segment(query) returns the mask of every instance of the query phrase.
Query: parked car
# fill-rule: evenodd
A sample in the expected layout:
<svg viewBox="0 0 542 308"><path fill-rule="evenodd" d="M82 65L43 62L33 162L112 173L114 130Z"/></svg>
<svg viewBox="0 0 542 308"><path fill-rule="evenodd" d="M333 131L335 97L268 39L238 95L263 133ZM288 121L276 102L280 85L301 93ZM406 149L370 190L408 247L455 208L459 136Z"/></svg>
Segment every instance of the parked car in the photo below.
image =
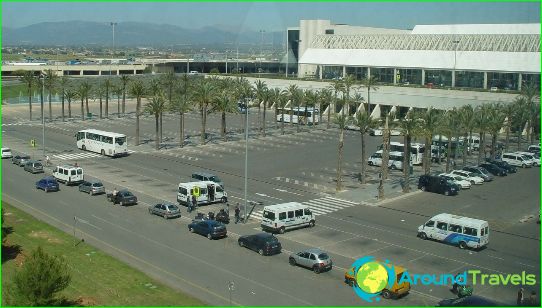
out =
<svg viewBox="0 0 542 308"><path fill-rule="evenodd" d="M148 210L150 214L155 215L161 216L165 219L179 217L181 217L181 212L179 208L175 205L168 203L159 203L152 206L150 206Z"/></svg>
<svg viewBox="0 0 542 308"><path fill-rule="evenodd" d="M81 192L85 192L91 195L93 195L105 193L105 188L103 184L99 181L95 181L89 180L91 181L85 181L79 185L79 191Z"/></svg>
<svg viewBox="0 0 542 308"><path fill-rule="evenodd" d="M540 153L540 145L530 145L528 148L528 152L535 153Z"/></svg>
<svg viewBox="0 0 542 308"><path fill-rule="evenodd" d="M196 221L196 220L188 225L188 230L193 233L195 233L206 236L209 240L213 239L226 237L227 233L226 226L223 224L214 220L210 220Z"/></svg>
<svg viewBox="0 0 542 308"><path fill-rule="evenodd" d="M59 191L59 185L57 181L52 177L48 176L36 182L36 189L41 189L45 191L46 193L50 191Z"/></svg>
<svg viewBox="0 0 542 308"><path fill-rule="evenodd" d="M483 163L478 166L483 168L492 174L496 176L507 176L508 174L508 172L506 170L495 165L490 163Z"/></svg>
<svg viewBox="0 0 542 308"><path fill-rule="evenodd" d="M34 174L37 173L42 173L44 172L42 163L41 162L33 160L29 160L31 161L27 161L24 165L24 170Z"/></svg>
<svg viewBox="0 0 542 308"><path fill-rule="evenodd" d="M443 194L447 196L454 195L458 194L459 186L455 184L451 181L439 176L423 175L419 177L418 189L424 191L433 192Z"/></svg>
<svg viewBox="0 0 542 308"><path fill-rule="evenodd" d="M457 175L459 175L463 177L471 182L471 184L475 184L480 185L484 183L484 179L483 178L476 175L471 172L463 170L454 170L450 172L450 174Z"/></svg>
<svg viewBox="0 0 542 308"><path fill-rule="evenodd" d="M313 270L317 275L323 271L328 271L332 269L332 261L327 253L317 248L312 248L314 249L309 249L290 255L289 260L290 265L294 266L299 265Z"/></svg>
<svg viewBox="0 0 542 308"><path fill-rule="evenodd" d="M254 251L257 251L261 255L268 255L277 254L281 252L281 245L277 238L273 234L265 233L257 233L259 234L240 236L238 240L238 244L242 247L245 247Z"/></svg>
<svg viewBox="0 0 542 308"><path fill-rule="evenodd" d="M534 153L526 152L516 152L514 153L519 154L527 158L528 161L531 161L533 167L534 166L540 167L541 165L540 157L537 158Z"/></svg>
<svg viewBox="0 0 542 308"><path fill-rule="evenodd" d="M25 163L32 159L27 155L17 155L12 158L12 163L21 167L23 167Z"/></svg>
<svg viewBox="0 0 542 308"><path fill-rule="evenodd" d="M198 181L210 181L215 183L219 185L223 188L224 188L224 184L222 180L215 175L211 173L205 172L193 172L191 178Z"/></svg>
<svg viewBox="0 0 542 308"><path fill-rule="evenodd" d="M137 204L137 197L127 190L120 190L122 191L118 191L114 196L113 193L109 193L106 195L108 201L113 202L113 204L119 204L122 206L129 205L133 205Z"/></svg>
<svg viewBox="0 0 542 308"><path fill-rule="evenodd" d="M456 175L443 173L438 175L447 179L451 181L462 189L470 189L472 185L471 182L462 177L458 175Z"/></svg>
<svg viewBox="0 0 542 308"><path fill-rule="evenodd" d="M511 165L504 161L500 160L493 160L489 158L485 160L491 164L493 164L507 171L507 173L515 173L517 172L517 168L516 167Z"/></svg>
<svg viewBox="0 0 542 308"><path fill-rule="evenodd" d="M370 129L369 134L371 136L382 136L384 131L384 128L377 128L375 129ZM390 135L393 136L398 136L402 135L402 132L400 130L390 129ZM358 129L359 131L359 128Z"/></svg>
<svg viewBox="0 0 542 308"><path fill-rule="evenodd" d="M438 302L437 306L451 307L456 306L463 307L467 307L471 306L476 307L483 307L496 306L500 307L509 306L509 305L495 301L491 299L486 298L475 295L470 295L472 296L468 296L460 298L455 298L445 299Z"/></svg>
<svg viewBox="0 0 542 308"><path fill-rule="evenodd" d="M7 158L11 158L13 157L12 152L10 148L6 148L2 147L1 150L1 159Z"/></svg>
<svg viewBox="0 0 542 308"><path fill-rule="evenodd" d="M493 176L486 170L484 168L473 166L467 166L463 168L464 171L468 171L479 177L483 178L485 182L489 182L493 180Z"/></svg>

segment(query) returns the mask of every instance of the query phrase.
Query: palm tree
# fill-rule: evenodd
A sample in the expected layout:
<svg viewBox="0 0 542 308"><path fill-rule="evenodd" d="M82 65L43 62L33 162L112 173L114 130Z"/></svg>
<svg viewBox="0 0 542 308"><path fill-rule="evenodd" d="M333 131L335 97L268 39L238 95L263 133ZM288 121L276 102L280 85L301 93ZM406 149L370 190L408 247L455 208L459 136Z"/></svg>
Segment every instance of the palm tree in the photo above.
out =
<svg viewBox="0 0 542 308"><path fill-rule="evenodd" d="M403 135L404 140L403 161L403 192L406 193L410 192L410 174L411 154L410 152L412 137L416 135L418 131L419 125L419 121L412 117L410 113L404 118L399 119L398 126Z"/></svg>
<svg viewBox="0 0 542 308"><path fill-rule="evenodd" d="M356 77L350 74L343 79L343 86L344 84L343 90L343 94L346 98L346 102L350 102L350 93L351 89L356 83L357 82ZM350 106L348 103L347 107L347 111L349 115L350 113Z"/></svg>
<svg viewBox="0 0 542 308"><path fill-rule="evenodd" d="M485 144L485 133L487 132L489 123L489 114L491 106L487 104L479 106L475 109L475 122L480 134L480 143L478 157L478 164L480 164L482 160L482 156L486 157Z"/></svg>
<svg viewBox="0 0 542 308"><path fill-rule="evenodd" d="M247 131L246 123L248 123L249 110L248 105L249 101L254 98L254 92L252 87L249 81L242 77L236 79L234 83L234 94L236 98L246 106L246 111L244 116L245 130L245 136Z"/></svg>
<svg viewBox="0 0 542 308"><path fill-rule="evenodd" d="M72 118L71 106L71 102L72 100L77 98L77 94L79 93L75 90L70 88L66 88L64 93L64 97L68 103L68 118Z"/></svg>
<svg viewBox="0 0 542 308"><path fill-rule="evenodd" d="M105 84L101 83L103 84L99 84L97 88L95 89L94 93L99 100L100 112L100 119L104 118L103 117L103 98L105 91Z"/></svg>
<svg viewBox="0 0 542 308"><path fill-rule="evenodd" d="M518 106L518 100L524 99L520 97L517 97L514 102L509 104L503 105L502 110L505 115L506 119L505 123L506 137L504 149L505 152L508 152L510 139L510 132L512 128L512 123L515 110Z"/></svg>
<svg viewBox="0 0 542 308"><path fill-rule="evenodd" d="M145 106L144 111L149 112L150 114L155 116L155 150L159 150L160 146L159 129L159 121L160 115L166 107L166 102L163 93L159 91L155 94L154 94Z"/></svg>
<svg viewBox="0 0 542 308"><path fill-rule="evenodd" d="M330 127L332 109L331 108L333 104L332 105L333 98L333 94L331 90L327 88L323 88L319 93L319 112L320 118L319 120L321 124L322 120L323 104L327 104L328 108L327 121L327 125L326 129L329 129Z"/></svg>
<svg viewBox="0 0 542 308"><path fill-rule="evenodd" d="M460 123L461 129L464 133L464 139L463 154L462 152L463 158L463 167L466 166L467 155L471 155L471 145L470 143L472 139L472 134L476 126L475 120L474 110L471 105L466 105L459 108L460 118ZM467 153L464 152L467 151Z"/></svg>
<svg viewBox="0 0 542 308"><path fill-rule="evenodd" d="M121 109L120 98L123 93L123 90L122 85L113 85L112 88L112 94L117 97L117 118L120 118L121 113Z"/></svg>
<svg viewBox="0 0 542 308"><path fill-rule="evenodd" d="M517 149L519 152L521 145L521 137L525 124L528 120L529 116L529 109L527 104L524 98L521 97L514 102L516 107L512 117L512 122L517 128Z"/></svg>
<svg viewBox="0 0 542 308"><path fill-rule="evenodd" d="M285 123L284 118L284 113L285 109L284 109L288 102L288 96L284 95L284 93L281 93L283 94L279 96L277 103L278 104L278 108L280 108L281 112L281 135L284 135L284 127Z"/></svg>
<svg viewBox="0 0 542 308"><path fill-rule="evenodd" d="M429 174L431 166L431 144L432 138L435 132L437 132L440 127L441 122L442 118L442 111L434 109L430 107L430 108L425 111L422 111L420 115L416 116L420 119L420 132L423 137L425 137L425 141L426 149L423 158L423 162L424 174Z"/></svg>
<svg viewBox="0 0 542 308"><path fill-rule="evenodd" d="M367 87L367 103L368 107L367 109L369 114L371 114L370 95L371 90L375 90L374 91L378 90L378 87L375 87L375 83L376 84L378 80L373 76L369 76L369 77L362 79L361 83L366 87Z"/></svg>
<svg viewBox="0 0 542 308"><path fill-rule="evenodd" d="M162 76L162 84L166 87L167 91L167 95L168 103L171 103L173 94L173 89L176 83L177 79L174 72L172 71L169 72ZM162 139L163 127L163 114L160 114L160 139Z"/></svg>
<svg viewBox="0 0 542 308"><path fill-rule="evenodd" d="M386 114L385 120L385 124L383 132L383 142L382 163L380 167L381 171L380 172L382 176L381 180L379 184L379 199L383 199L384 195L383 180L386 180L388 178L389 168L390 141L390 133L389 120L390 116Z"/></svg>
<svg viewBox="0 0 542 308"><path fill-rule="evenodd" d="M289 98L290 102L290 107L291 105L290 112L290 123L292 127L294 123L293 118L294 105L296 105L299 103L295 100L297 100L299 93L299 89L297 85L293 84L287 88L286 92Z"/></svg>
<svg viewBox="0 0 542 308"><path fill-rule="evenodd" d="M268 90L268 88L265 82L258 79L255 83L254 88L254 92L257 100L258 106L258 123L260 127L260 131L262 131L261 120L261 115L260 110L261 112L261 108L260 106L263 101L265 105L264 99L266 98L266 93Z"/></svg>
<svg viewBox="0 0 542 308"><path fill-rule="evenodd" d="M85 120L84 105L83 105L86 99L86 108L87 114L89 113L88 100L88 99L92 86L85 80L79 85L78 90L78 96L81 100L81 116L83 121Z"/></svg>
<svg viewBox="0 0 542 308"><path fill-rule="evenodd" d="M344 84L342 80L335 80L332 82L331 89L334 93L334 98L333 102L336 103L338 100L338 93L344 93ZM336 108L338 107L334 106L335 110L332 111L335 113L337 112Z"/></svg>
<svg viewBox="0 0 542 308"><path fill-rule="evenodd" d="M61 95L62 113L62 120L64 123L65 119L65 97L66 89L69 83L69 79L65 76L62 76L60 79L60 89Z"/></svg>
<svg viewBox="0 0 542 308"><path fill-rule="evenodd" d="M370 129L378 126L378 121L370 117L369 114L364 111L358 112L355 116L354 120L354 124L359 127L359 130L361 138L361 169L360 178L361 184L366 184L366 166L367 162L366 149L365 138L367 133Z"/></svg>
<svg viewBox="0 0 542 308"><path fill-rule="evenodd" d="M45 76L44 85L48 92L49 113L49 121L53 121L52 114L52 93L55 88L57 79L58 78L55 74L51 69L47 69L45 72Z"/></svg>
<svg viewBox="0 0 542 308"><path fill-rule="evenodd" d="M263 101L263 107L264 105L263 111L262 132L264 138L266 135L266 120L267 104L272 100L273 96L272 90L270 89L266 89L264 92L262 97Z"/></svg>
<svg viewBox="0 0 542 308"><path fill-rule="evenodd" d="M110 81L112 80L108 78L104 81L103 88L104 86L105 102L105 117L108 118L109 102L109 98L111 90L111 88L113 85L114 84Z"/></svg>
<svg viewBox="0 0 542 308"><path fill-rule="evenodd" d="M213 102L213 111L221 112L221 135L224 141L227 141L226 118L226 113L236 112L237 108L236 101L235 102L227 87L226 89L222 89Z"/></svg>
<svg viewBox="0 0 542 308"><path fill-rule="evenodd" d="M488 122L487 129L490 134L492 139L491 148L491 158L494 159L496 158L496 148L498 133L502 129L506 116L502 109L502 106L499 104L491 104L490 107L488 117Z"/></svg>
<svg viewBox="0 0 542 308"><path fill-rule="evenodd" d="M448 139L447 145L446 166L446 171L448 174L450 167L450 161L452 154L452 139L455 134L459 135L461 126L460 120L460 116L459 112L455 107L451 110L447 111L443 120L443 126L441 130L445 134ZM459 144L458 138L456 138L457 145L454 154L454 159L457 159L457 148Z"/></svg>
<svg viewBox="0 0 542 308"><path fill-rule="evenodd" d="M33 71L18 71L14 73L19 76L19 81L20 81L25 84L26 87L28 92L29 102L29 113L30 121L32 121L32 89L33 85L37 83Z"/></svg>
<svg viewBox="0 0 542 308"><path fill-rule="evenodd" d="M131 78L127 75L122 75L120 78L122 85L122 113L124 116L125 112L125 105L126 91L126 87L130 79Z"/></svg>
<svg viewBox="0 0 542 308"><path fill-rule="evenodd" d="M149 87L148 91L151 96L155 96L162 91L161 84L159 79L154 77L150 81ZM160 127L159 125L160 137L160 144L162 141L161 142L162 136L162 114L159 115L159 119Z"/></svg>
<svg viewBox="0 0 542 308"><path fill-rule="evenodd" d="M338 192L342 190L342 161L344 142L344 130L349 121L349 117L343 114L339 114L334 118L334 123L338 125L339 131L338 157L337 175L336 180L337 180L336 191Z"/></svg>
<svg viewBox="0 0 542 308"><path fill-rule="evenodd" d="M311 107L313 111L312 112L312 127L314 130L315 124L315 108L317 103L318 97L318 92L316 92L312 90L306 90L305 93L305 122L308 125L309 122L307 118L308 111L308 107Z"/></svg>
<svg viewBox="0 0 542 308"><path fill-rule="evenodd" d="M534 144L534 136L535 138L534 129L534 124L538 122L537 119L540 114L540 105L539 96L540 90L533 84L528 84L523 86L522 87L521 92L521 96L524 97L529 111L528 123L527 136L527 140Z"/></svg>
<svg viewBox="0 0 542 308"><path fill-rule="evenodd" d="M274 122L276 123L275 128L278 129L278 112L279 108L284 108L279 106L280 97L283 95L283 91L279 88L272 88L274 89L270 89L270 101L274 103L275 108L274 109L274 117L276 121Z"/></svg>
<svg viewBox="0 0 542 308"><path fill-rule="evenodd" d="M208 108L214 99L216 92L216 86L217 85L206 79L202 79L195 84L193 94L194 92L194 101L198 106L201 116L201 126L202 124L201 133L201 144L205 144L206 140L206 129Z"/></svg>
<svg viewBox="0 0 542 308"><path fill-rule="evenodd" d="M140 128L139 119L141 110L141 100L142 98L146 93L145 89L142 82L139 80L135 80L131 85L130 90L130 94L136 98L136 140L135 142L136 146L140 144Z"/></svg>

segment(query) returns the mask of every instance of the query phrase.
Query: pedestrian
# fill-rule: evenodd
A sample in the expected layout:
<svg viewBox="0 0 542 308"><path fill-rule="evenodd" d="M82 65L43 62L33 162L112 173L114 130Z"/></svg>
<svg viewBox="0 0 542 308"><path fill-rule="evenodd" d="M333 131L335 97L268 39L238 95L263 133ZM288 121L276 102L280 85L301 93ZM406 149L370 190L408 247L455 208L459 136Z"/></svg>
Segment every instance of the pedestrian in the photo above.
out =
<svg viewBox="0 0 542 308"><path fill-rule="evenodd" d="M50 159L48 155L46 157L46 166L50 166L51 162L50 164Z"/></svg>
<svg viewBox="0 0 542 308"><path fill-rule="evenodd" d="M524 296L524 289L522 288L521 287L517 294L517 306L521 306L523 304Z"/></svg>
<svg viewBox="0 0 542 308"><path fill-rule="evenodd" d="M192 195L192 205L193 209L197 209L197 199L195 195Z"/></svg>
<svg viewBox="0 0 542 308"><path fill-rule="evenodd" d="M460 276L459 278L460 273L456 273L458 274L454 277L454 282L452 286L452 292L457 294L458 292L458 288L460 280Z"/></svg>
<svg viewBox="0 0 542 308"><path fill-rule="evenodd" d="M226 205L226 212L229 218L229 202L227 202Z"/></svg>
<svg viewBox="0 0 542 308"><path fill-rule="evenodd" d="M240 211L239 204L237 204L235 208L235 224L237 224L239 222L240 218Z"/></svg>
<svg viewBox="0 0 542 308"><path fill-rule="evenodd" d="M532 306L540 306L538 305L537 304L537 300L536 291L532 291L528 301L527 305Z"/></svg>

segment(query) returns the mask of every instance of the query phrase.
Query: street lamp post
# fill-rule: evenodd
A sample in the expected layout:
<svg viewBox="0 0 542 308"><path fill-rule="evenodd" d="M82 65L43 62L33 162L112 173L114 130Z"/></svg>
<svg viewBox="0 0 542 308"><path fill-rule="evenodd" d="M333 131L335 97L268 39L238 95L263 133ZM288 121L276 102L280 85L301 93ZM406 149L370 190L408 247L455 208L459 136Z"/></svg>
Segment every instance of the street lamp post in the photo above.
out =
<svg viewBox="0 0 542 308"><path fill-rule="evenodd" d="M247 200L248 168L248 140L249 132L248 134L249 128L249 109L248 102L245 108L246 113L245 134L245 169L244 178L245 176L244 183L244 217L243 222L246 223L247 215L247 204L248 200Z"/></svg>
<svg viewBox="0 0 542 308"><path fill-rule="evenodd" d="M261 66L262 66L263 50L263 36L265 32L265 30L260 30L261 35L260 50L260 64L258 70L258 78L260 78L260 73L262 69Z"/></svg>
<svg viewBox="0 0 542 308"><path fill-rule="evenodd" d="M113 48L111 57L110 70L109 76L111 76L112 72L112 65L115 52L115 27L117 24L117 22L110 22L110 24L112 27L112 32L113 44Z"/></svg>
<svg viewBox="0 0 542 308"><path fill-rule="evenodd" d="M44 110L44 104L43 100L44 90L45 74L43 73L40 74L41 82L41 86L42 84L41 91L41 108L42 126L42 144L43 156L45 159L45 129Z"/></svg>
<svg viewBox="0 0 542 308"><path fill-rule="evenodd" d="M456 77L456 66L457 58L456 56L457 52L457 48L459 41L460 40L455 40L453 41L454 45L454 65L453 70L454 82L453 86L455 87L457 75Z"/></svg>

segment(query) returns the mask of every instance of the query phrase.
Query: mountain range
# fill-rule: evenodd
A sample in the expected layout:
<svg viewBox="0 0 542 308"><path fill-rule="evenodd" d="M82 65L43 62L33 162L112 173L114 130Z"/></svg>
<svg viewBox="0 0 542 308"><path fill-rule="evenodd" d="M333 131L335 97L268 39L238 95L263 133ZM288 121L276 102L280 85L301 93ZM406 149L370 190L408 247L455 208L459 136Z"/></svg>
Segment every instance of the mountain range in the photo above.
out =
<svg viewBox="0 0 542 308"><path fill-rule="evenodd" d="M226 26L209 26L198 29L189 29L167 24L158 24L142 22L119 22L115 27L115 46L151 46L155 47L179 45L218 45L226 43L241 44L252 44L259 45L262 41L261 33L254 31L237 32ZM61 22L42 22L19 28L2 27L2 46L12 45L67 46L95 45L100 46L112 46L113 34L111 23L106 23L83 21L65 21ZM272 42L277 45L284 41L284 32L265 32L264 37L264 45Z"/></svg>

